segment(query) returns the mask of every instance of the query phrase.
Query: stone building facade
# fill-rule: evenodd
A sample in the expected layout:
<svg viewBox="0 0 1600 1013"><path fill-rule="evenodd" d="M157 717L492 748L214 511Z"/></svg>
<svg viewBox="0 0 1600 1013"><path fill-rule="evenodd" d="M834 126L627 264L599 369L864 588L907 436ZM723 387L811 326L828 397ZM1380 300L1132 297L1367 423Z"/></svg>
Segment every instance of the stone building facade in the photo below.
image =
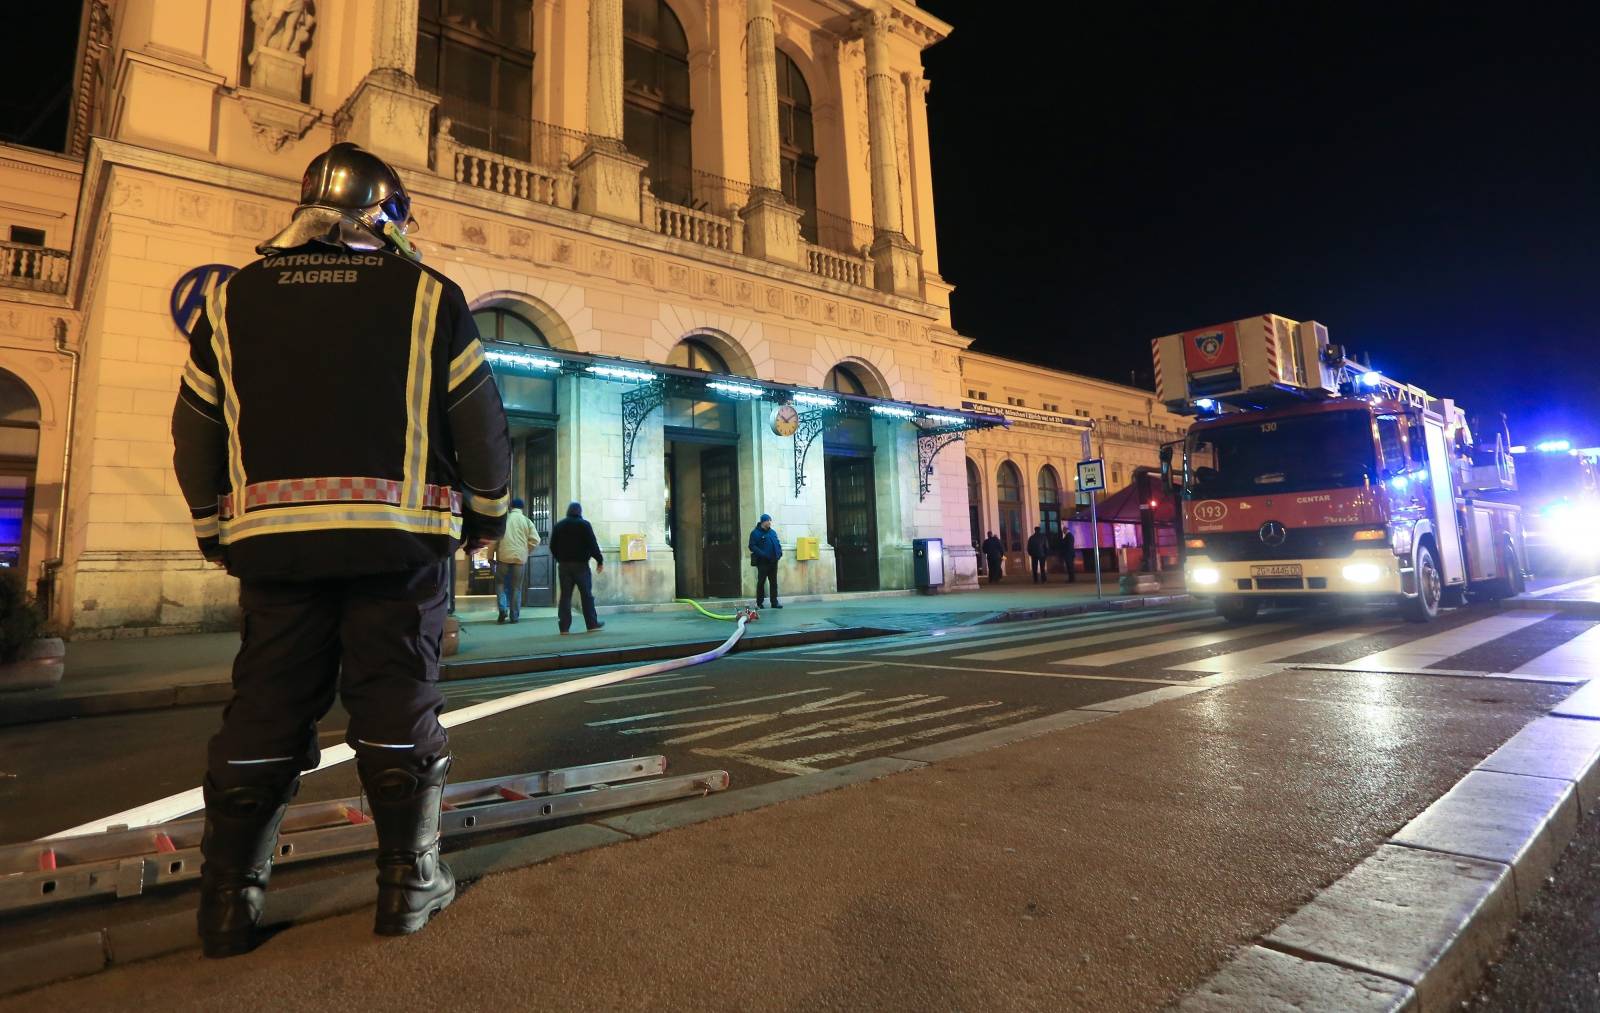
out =
<svg viewBox="0 0 1600 1013"><path fill-rule="evenodd" d="M789 551L779 576L790 593L907 589L915 538L943 537L949 550L946 590L977 586L961 440L994 484L988 448L1037 441L1032 431L986 436L1006 386L962 373L992 368L949 323L950 285L939 274L922 53L951 29L908 0L185 0L85 0L66 154L0 147L0 307L0 564L23 570L62 628L80 637L223 627L235 617L235 583L202 561L172 473L168 421L196 305L290 218L304 164L335 140L354 140L397 165L413 195L424 256L466 290L514 422L517 492L544 530L568 500L582 500L613 565L596 587L603 603L752 593L743 542L757 515L771 513ZM1108 386L1038 370L1040 392L1084 385L1087 409L1134 419ZM528 566L532 599L548 597L549 570ZM469 560L458 561L466 591L481 590ZM776 415L800 408L792 435Z"/></svg>

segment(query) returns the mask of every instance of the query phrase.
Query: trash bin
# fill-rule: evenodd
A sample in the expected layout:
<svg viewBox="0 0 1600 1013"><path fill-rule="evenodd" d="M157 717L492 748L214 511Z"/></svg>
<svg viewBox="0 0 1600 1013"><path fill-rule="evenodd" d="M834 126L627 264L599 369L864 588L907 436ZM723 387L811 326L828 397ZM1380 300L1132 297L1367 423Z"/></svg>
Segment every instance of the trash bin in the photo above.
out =
<svg viewBox="0 0 1600 1013"><path fill-rule="evenodd" d="M914 583L918 590L926 591L942 586L945 581L945 559L942 538L925 538L913 540L914 572Z"/></svg>

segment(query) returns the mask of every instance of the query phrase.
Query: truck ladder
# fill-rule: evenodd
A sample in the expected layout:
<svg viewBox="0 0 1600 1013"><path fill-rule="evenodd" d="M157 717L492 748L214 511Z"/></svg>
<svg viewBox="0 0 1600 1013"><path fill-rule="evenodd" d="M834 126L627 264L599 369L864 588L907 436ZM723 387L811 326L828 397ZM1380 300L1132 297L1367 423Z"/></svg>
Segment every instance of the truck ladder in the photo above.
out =
<svg viewBox="0 0 1600 1013"><path fill-rule="evenodd" d="M199 878L204 819L197 817L135 829L117 829L61 839L0 846L0 914L47 907L95 896L134 897L149 889ZM447 840L477 832L538 823L721 791L728 787L729 775L721 770L667 777L665 757L649 756L446 785L441 812L441 835ZM376 850L376 832L364 796L290 806L282 823L274 864L279 865Z"/></svg>

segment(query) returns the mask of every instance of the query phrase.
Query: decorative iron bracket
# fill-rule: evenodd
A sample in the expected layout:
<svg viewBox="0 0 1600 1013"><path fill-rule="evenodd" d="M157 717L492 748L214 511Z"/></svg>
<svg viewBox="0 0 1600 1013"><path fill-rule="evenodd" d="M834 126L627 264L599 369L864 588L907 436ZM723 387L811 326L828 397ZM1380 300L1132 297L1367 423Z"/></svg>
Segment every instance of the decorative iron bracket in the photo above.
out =
<svg viewBox="0 0 1600 1013"><path fill-rule="evenodd" d="M919 501L925 501L932 488L933 462L940 451L950 444L965 439L966 426L943 426L937 427L920 428L917 438L919 465Z"/></svg>
<svg viewBox="0 0 1600 1013"><path fill-rule="evenodd" d="M795 494L798 499L806 484L805 463L809 450L817 438L822 435L830 423L829 412L823 409L814 409L799 413L798 426L793 438L795 470Z"/></svg>
<svg viewBox="0 0 1600 1013"><path fill-rule="evenodd" d="M665 385L659 382L650 382L622 393L623 451L622 489L627 490L633 476L633 456L635 439L646 418L655 410L664 404L667 394Z"/></svg>

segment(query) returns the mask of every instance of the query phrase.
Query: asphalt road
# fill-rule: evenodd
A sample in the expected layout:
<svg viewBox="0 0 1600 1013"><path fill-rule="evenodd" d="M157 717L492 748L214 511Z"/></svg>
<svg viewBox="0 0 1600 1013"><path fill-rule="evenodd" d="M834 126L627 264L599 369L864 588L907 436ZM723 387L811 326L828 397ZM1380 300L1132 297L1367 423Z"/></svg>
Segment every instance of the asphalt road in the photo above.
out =
<svg viewBox="0 0 1600 1013"><path fill-rule="evenodd" d="M1286 664L1328 671L1298 683L1311 696L1358 692L1391 719L1375 724L1370 736L1404 735L1408 715L1436 705L1420 688L1473 671L1470 693L1452 689L1451 704L1509 715L1551 704L1567 690L1526 680L1567 672L1575 657L1600 656L1595 621L1470 605L1428 626L1409 625L1383 612L1350 610L1336 614L1270 613L1253 625L1231 627L1201 610L1160 610L921 632L893 638L738 655L685 671L575 695L460 726L452 734L460 781L660 752L674 773L721 768L737 787L819 770L1018 721L1198 680L1227 681ZM139 713L0 729L0 837L23 841L189 788L199 779L204 741L217 723L217 707ZM91 905L0 924L0 947L122 917L141 917L193 903L192 894L179 890L122 905ZM585 674L564 672L453 684L447 687L450 708ZM348 764L308 777L301 798L306 801L357 794L354 769ZM355 859L280 870L277 881L302 881L352 868ZM323 723L325 742L341 741L344 715L336 709ZM1355 791L1385 792L1395 785L1375 782ZM1518 682L1489 677L1517 671Z"/></svg>

